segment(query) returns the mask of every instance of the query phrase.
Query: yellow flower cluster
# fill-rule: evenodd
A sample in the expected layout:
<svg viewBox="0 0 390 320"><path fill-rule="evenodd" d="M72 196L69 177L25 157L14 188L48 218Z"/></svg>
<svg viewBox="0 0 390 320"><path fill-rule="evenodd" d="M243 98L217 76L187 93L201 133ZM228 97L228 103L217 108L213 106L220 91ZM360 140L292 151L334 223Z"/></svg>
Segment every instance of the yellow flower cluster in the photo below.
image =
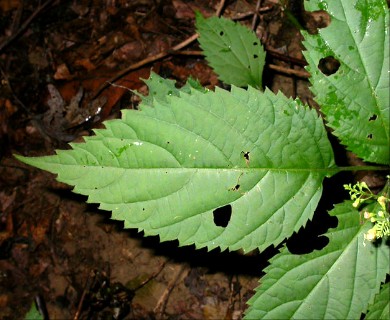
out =
<svg viewBox="0 0 390 320"><path fill-rule="evenodd" d="M347 185L344 185L344 188L349 191L350 196L353 201L353 207L358 208L364 203L368 204L376 201L379 206L373 206L378 209L372 212L368 211L364 211L363 215L366 220L370 220L374 224L372 228L364 235L364 239L368 241L373 241L380 238L390 236L390 216L389 212L390 198L388 193L388 189L379 196L372 193L365 182L359 182L353 186L351 184Z"/></svg>

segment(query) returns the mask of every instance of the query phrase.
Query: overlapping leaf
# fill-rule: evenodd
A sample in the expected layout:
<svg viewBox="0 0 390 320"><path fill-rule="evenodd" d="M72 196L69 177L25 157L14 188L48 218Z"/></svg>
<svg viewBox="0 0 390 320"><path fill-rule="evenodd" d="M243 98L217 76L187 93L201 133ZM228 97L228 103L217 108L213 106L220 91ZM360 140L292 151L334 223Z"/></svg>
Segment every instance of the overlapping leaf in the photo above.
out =
<svg viewBox="0 0 390 320"><path fill-rule="evenodd" d="M376 296L373 304L369 307L369 311L365 319L368 320L379 320L377 319L383 320L381 319L386 320L390 319L390 283L388 282L382 286L380 291Z"/></svg>
<svg viewBox="0 0 390 320"><path fill-rule="evenodd" d="M149 93L145 96L136 91L134 93L140 96L144 105L153 105L153 100L155 99L160 101L167 102L167 98L171 96L179 96L180 92L190 93L194 89L204 93L208 90L201 86L198 80L189 77L185 85L181 88L177 88L174 80L165 79L160 76L152 71L150 75L149 79L142 79L147 84Z"/></svg>
<svg viewBox="0 0 390 320"><path fill-rule="evenodd" d="M200 45L203 50L208 62L218 75L220 79L226 83L241 87L246 87L249 85L261 89L262 87L262 75L265 62L265 53L260 41L252 31L245 27L228 19L213 17L205 19L198 12L197 17L197 30L200 36L199 41Z"/></svg>
<svg viewBox="0 0 390 320"><path fill-rule="evenodd" d="M74 191L88 196L88 202L100 203L100 208L112 211L112 218L125 221L125 227L137 228L144 231L146 235L159 235L162 241L178 239L181 245L194 244L198 247L251 250L255 248L263 249L272 244L277 244L297 230L311 218L322 191L322 179L334 169L333 153L321 120L314 110L310 110L280 94L275 95L269 91L262 93L254 89L244 90L233 87L231 93L218 88L215 92L203 93L195 90L189 95L181 92L179 97L172 95L163 100L153 100L153 106L143 105L140 111L124 110L122 119L105 122L106 129L96 131L96 136L85 138L86 143L71 144L73 150L57 151L57 155L39 158L19 158L24 162L58 174L58 180L75 186ZM225 226L216 222L216 214L222 213L226 221Z"/></svg>
<svg viewBox="0 0 390 320"><path fill-rule="evenodd" d="M333 208L330 214L338 218L338 227L325 234L329 239L329 243L324 249L304 255L295 255L290 253L287 248L283 248L279 254L271 259L271 265L266 268L267 275L260 281L260 285L256 293L249 302L250 307L246 315L246 319L359 319L362 312L366 311L369 303L373 301L375 295L379 290L380 284L385 278L389 270L389 247L384 241L377 245L364 240L364 233L373 226L368 221L364 226L360 223L359 212L353 208L351 201L347 201Z"/></svg>
<svg viewBox="0 0 390 320"><path fill-rule="evenodd" d="M306 2L307 10L312 11L323 9L329 13L331 20L330 26L319 30L318 35L311 35L304 33L306 50L304 53L309 65L308 69L311 74L312 89L321 108L334 132L349 149L365 160L385 164L390 164L390 134L389 84L389 13L386 1L382 0L362 0L352 1L336 0L328 1L316 0ZM321 60L332 57L340 61L340 66L336 73L327 76L317 68Z"/></svg>

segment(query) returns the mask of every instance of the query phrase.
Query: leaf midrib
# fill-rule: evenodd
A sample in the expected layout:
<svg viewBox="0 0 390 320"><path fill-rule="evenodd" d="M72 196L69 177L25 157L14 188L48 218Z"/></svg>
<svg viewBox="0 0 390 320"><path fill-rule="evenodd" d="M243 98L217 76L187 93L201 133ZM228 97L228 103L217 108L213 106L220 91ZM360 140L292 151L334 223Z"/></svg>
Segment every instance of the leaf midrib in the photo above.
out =
<svg viewBox="0 0 390 320"><path fill-rule="evenodd" d="M240 167L231 168L221 167L161 167L139 168L140 167L130 168L118 167L99 164L95 165L83 164L67 164L61 163L60 166L77 167L89 168L90 167L97 167L102 169L107 168L117 169L122 170L137 170L135 171L150 170L162 171L167 170L186 170L190 171L195 170L200 171L205 170L203 171L217 170L221 171L238 172L249 173L259 171L266 171L295 172L314 172L335 173L340 171L340 167L322 168L271 168L267 167L261 168L252 167L254 168Z"/></svg>

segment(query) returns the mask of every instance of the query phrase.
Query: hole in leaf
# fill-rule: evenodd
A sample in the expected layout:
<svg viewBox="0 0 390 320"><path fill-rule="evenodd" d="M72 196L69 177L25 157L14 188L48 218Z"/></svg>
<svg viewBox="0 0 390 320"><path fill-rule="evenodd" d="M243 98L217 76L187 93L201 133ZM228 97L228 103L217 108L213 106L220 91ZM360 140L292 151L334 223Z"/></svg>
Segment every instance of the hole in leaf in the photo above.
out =
<svg viewBox="0 0 390 320"><path fill-rule="evenodd" d="M253 56L255 59L258 58L258 55L254 54Z"/></svg>
<svg viewBox="0 0 390 320"><path fill-rule="evenodd" d="M374 114L369 118L369 121L375 121L377 118L377 116L378 115Z"/></svg>
<svg viewBox="0 0 390 320"><path fill-rule="evenodd" d="M250 160L249 156L250 152L248 151L246 152L242 151L244 157L248 162Z"/></svg>
<svg viewBox="0 0 390 320"><path fill-rule="evenodd" d="M238 191L240 187L240 184L236 184L233 188L230 189L233 191Z"/></svg>
<svg viewBox="0 0 390 320"><path fill-rule="evenodd" d="M223 36L224 34L224 32L222 30L219 34L221 35L219 36Z"/></svg>
<svg viewBox="0 0 390 320"><path fill-rule="evenodd" d="M373 134L371 133L367 135L367 139L371 139L370 140L373 138Z"/></svg>
<svg viewBox="0 0 390 320"><path fill-rule="evenodd" d="M228 227L227 226L230 220L232 212L232 208L230 204L218 208L213 211L213 219L216 226L224 227Z"/></svg>
<svg viewBox="0 0 390 320"><path fill-rule="evenodd" d="M320 59L318 66L318 67L322 73L328 76L333 74L337 72L340 66L340 62L332 56L330 56Z"/></svg>
<svg viewBox="0 0 390 320"><path fill-rule="evenodd" d="M259 44L259 43L255 41L256 42L253 42L254 47L255 46Z"/></svg>
<svg viewBox="0 0 390 320"><path fill-rule="evenodd" d="M331 21L331 18L327 11L325 4L322 8L320 7L323 10L311 11L313 12L306 11L301 15L298 14L298 20L302 20L303 21L299 21L310 34L318 34L318 29L324 28L330 25Z"/></svg>

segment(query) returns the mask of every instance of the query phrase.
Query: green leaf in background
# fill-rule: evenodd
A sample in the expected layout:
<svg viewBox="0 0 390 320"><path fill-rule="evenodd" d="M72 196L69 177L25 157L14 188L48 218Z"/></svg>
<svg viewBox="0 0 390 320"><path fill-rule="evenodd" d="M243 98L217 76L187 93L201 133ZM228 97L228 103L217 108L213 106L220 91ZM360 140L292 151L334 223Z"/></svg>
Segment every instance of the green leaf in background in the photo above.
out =
<svg viewBox="0 0 390 320"><path fill-rule="evenodd" d="M218 75L220 79L226 83L241 87L247 87L248 85L262 90L262 75L265 62L265 52L260 41L256 36L254 32L243 26L230 20L223 18L213 17L206 19L199 13L196 14L196 23L197 31L200 36L198 40L208 62Z"/></svg>
<svg viewBox="0 0 390 320"><path fill-rule="evenodd" d="M322 9L327 10L330 15L331 21L329 26L319 30L319 35L310 35L304 32L306 50L304 54L309 64L307 69L311 74L312 89L330 127L334 129L335 135L339 137L342 143L364 160L384 164L390 164L390 134L389 83L389 13L386 1L382 0L356 0L352 1L336 0L329 1L315 0L305 2L307 10L312 11ZM322 73L317 67L321 59L334 57L341 63L337 72L328 76Z"/></svg>
<svg viewBox="0 0 390 320"><path fill-rule="evenodd" d="M381 319L386 320L390 319L390 283L387 283L382 286L380 291L376 296L373 304L369 307L369 311L364 319L369 320L376 320Z"/></svg>
<svg viewBox="0 0 390 320"><path fill-rule="evenodd" d="M153 107L141 104L141 111L124 110L122 119L105 122L106 129L95 131L96 136L85 138L86 143L71 144L73 150L57 151L57 155L37 158L17 157L22 161L45 170L58 174L58 180L75 186L74 192L88 196L88 202L99 203L101 209L112 211L112 218L125 221L125 227L143 229L146 235L159 235L162 241L178 239L180 244L201 247L249 251L258 248L263 249L272 244L276 245L296 231L311 218L321 195L323 178L336 171L333 158L333 153L322 122L314 110L307 109L298 101L290 100L281 94L275 95L268 90L262 93L252 88L245 90L233 87L231 92L217 88L215 92L204 93L194 90L191 95L182 92L179 97L172 95L163 100L153 100Z"/></svg>
<svg viewBox="0 0 390 320"><path fill-rule="evenodd" d="M38 310L35 304L35 302L33 302L30 309L26 315L25 318L25 320L44 320L44 318Z"/></svg>
<svg viewBox="0 0 390 320"><path fill-rule="evenodd" d="M149 79L141 79L146 83L148 87L149 94L146 97L136 91L133 92L141 97L143 105L152 105L154 99L166 102L168 96L179 96L180 92L190 93L194 89L204 93L208 91L199 83L199 81L189 77L185 85L180 89L175 86L175 80L165 79L160 76L152 71L150 75Z"/></svg>
<svg viewBox="0 0 390 320"><path fill-rule="evenodd" d="M264 270L268 273L261 280L256 293L248 302L250 306L246 314L246 319L359 319L362 312L366 312L368 304L372 302L379 289L381 281L384 281L390 265L389 246L383 241L377 245L368 241L364 242L364 235L372 226L371 222L366 222L363 226L360 222L359 212L352 207L352 201L347 201L336 206L329 214L338 218L338 226L325 234L329 239L329 244L321 250L302 255L295 255L290 253L287 248L283 248L279 254L270 260L271 264Z"/></svg>

